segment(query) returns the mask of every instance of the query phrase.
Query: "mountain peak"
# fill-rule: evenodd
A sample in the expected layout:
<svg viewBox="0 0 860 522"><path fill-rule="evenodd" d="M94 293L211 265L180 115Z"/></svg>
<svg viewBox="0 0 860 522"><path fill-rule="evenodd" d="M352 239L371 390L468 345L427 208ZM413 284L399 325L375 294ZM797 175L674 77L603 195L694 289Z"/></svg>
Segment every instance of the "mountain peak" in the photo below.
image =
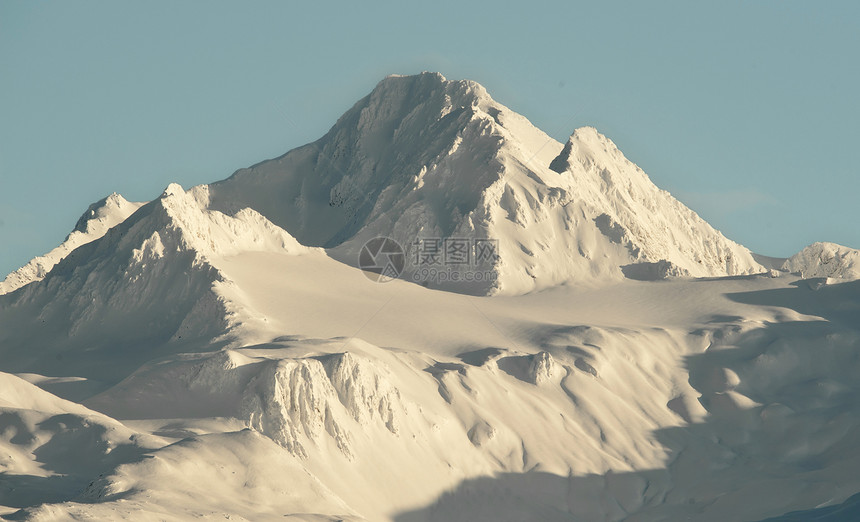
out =
<svg viewBox="0 0 860 522"><path fill-rule="evenodd" d="M517 156L525 164L541 146L555 142L520 116L492 100L483 87L472 81L452 81L437 73L387 77L343 115L324 137L277 158L236 172L230 179L211 185L211 207L230 213L244 207L252 207L295 236L301 243L312 246L336 247L351 239L372 221L393 222L404 212L421 217L422 225L410 217L409 233L449 235L466 215L477 207L484 189L504 176L500 152L508 142L518 147L508 148L509 156ZM551 156L558 152L550 145L541 152Z"/></svg>
<svg viewBox="0 0 860 522"><path fill-rule="evenodd" d="M583 126L574 130L570 138L572 140L582 141L601 140L608 140L605 135L601 134L594 126Z"/></svg>
<svg viewBox="0 0 860 522"><path fill-rule="evenodd" d="M110 223L109 228L124 219L143 204L141 203L130 203L124 197L114 191L112 194L90 205L77 221L73 230L83 233L88 233L95 232L95 228L104 228L104 225Z"/></svg>
<svg viewBox="0 0 860 522"><path fill-rule="evenodd" d="M209 344L213 338L228 332L232 325L229 305L242 297L227 298L233 283L222 272L219 264L224 258L245 252L261 252L297 256L313 252L250 207L229 215L207 208L209 187L198 186L186 191L175 182L166 188L160 197L148 203L98 238L67 252L41 281L21 289L18 296L35 322L47 318L61 326L41 333L40 342L54 347L55 353L41 361L23 348L27 341L14 331L0 332L0 340L8 346L19 347L14 358L7 356L7 363L18 368L39 368L38 373L54 374L70 363L62 361L62 352L86 348L87 356L77 361L79 374L90 377L106 368L105 364L110 360L112 376L120 368L132 368L143 360L148 346L178 347L202 338ZM140 325L147 325L146 341L138 344L125 342L124 333ZM252 309L244 303L239 309Z"/></svg>
<svg viewBox="0 0 860 522"><path fill-rule="evenodd" d="M448 82L445 76L438 72L430 71L426 71L416 74L388 74L380 83L390 80L407 79L417 79L419 78L436 81L440 83L444 83Z"/></svg>
<svg viewBox="0 0 860 522"><path fill-rule="evenodd" d="M389 76L379 82L369 95L357 103L353 110L361 106L362 121L367 123L376 121L389 122L393 119L398 120L408 116L440 119L456 111L466 109L470 110L485 109L496 104L485 88L478 83L470 80L447 80L442 74L435 72L423 72L419 74L403 76L395 75Z"/></svg>
<svg viewBox="0 0 860 522"><path fill-rule="evenodd" d="M563 146L532 125L527 119L494 100L480 84L467 80L449 80L439 73L425 72L416 75L387 77L343 115L322 139L237 172L227 180L185 191L177 184L168 185L157 203L163 226L172 221L196 252L232 250L235 239L221 242L217 236L223 228L263 226L266 245L294 250L297 245L326 247L334 258L354 266L364 242L382 235L399 242L412 258L418 241L456 239L497 241L501 252L479 284L467 290L456 284L445 287L471 293L522 293L576 279L618 278L644 270L623 268L650 263L658 274L704 276L732 275L763 270L744 248L726 239L689 209L657 187L604 136L592 127L577 128ZM238 222L222 223L226 217L242 217ZM240 243L255 236L249 228ZM274 228L288 231L283 238Z"/></svg>
<svg viewBox="0 0 860 522"><path fill-rule="evenodd" d="M14 291L33 282L42 280L52 269L59 262L77 248L100 238L110 229L123 221L145 203L130 202L116 192L90 205L77 221L73 229L62 244L45 254L34 258L22 267L9 274L0 284L0 295Z"/></svg>
<svg viewBox="0 0 860 522"><path fill-rule="evenodd" d="M552 162L548 167L555 172L562 173L569 169L572 163L582 162L582 158L593 158L595 152L599 151L608 152L619 155L621 154L614 142L610 139L591 126L586 126L575 129L574 131L566 142L562 151Z"/></svg>
<svg viewBox="0 0 860 522"><path fill-rule="evenodd" d="M623 277L621 266L651 262L659 273L712 276L763 271L745 248L731 242L672 197L656 188L640 168L628 161L612 142L592 127L577 128L563 147L520 115L492 99L480 84L467 80L451 81L436 72L405 76L388 76L344 114L324 137L280 157L239 171L227 180L209 186L210 207L229 213L250 206L290 233L303 245L326 247L339 260L355 265L362 244L376 236L391 237L408 249L420 239L475 238L498 240L503 258L489 270L496 274L468 293L520 293L581 277Z"/></svg>
<svg viewBox="0 0 860 522"><path fill-rule="evenodd" d="M816 242L806 247L796 254L785 261L782 268L791 272L799 272L805 277L828 277L846 279L860 279L860 250L829 242Z"/></svg>
<svg viewBox="0 0 860 522"><path fill-rule="evenodd" d="M656 187L640 168L628 160L612 141L592 127L583 127L575 130L558 156L550 163L549 168L561 175L561 182L566 183L591 210L595 216L594 223L611 242L627 246L634 262L621 269L629 278L649 277L653 270L675 275L710 276L759 272L765 269L754 260L747 249L727 239L695 213L666 192Z"/></svg>
<svg viewBox="0 0 860 522"><path fill-rule="evenodd" d="M479 83L475 81L466 79L456 80L449 80L439 72L424 71L420 73L411 75L402 75L394 74L387 76L377 84L374 91L383 90L397 86L401 86L405 85L413 89L450 89L451 92L461 92L465 94L469 94L479 99L486 100L492 100L487 90ZM415 94L420 94L420 92L415 92Z"/></svg>
<svg viewBox="0 0 860 522"><path fill-rule="evenodd" d="M184 195L185 191L182 186L175 182L169 184L162 193L161 198L165 198L180 195Z"/></svg>

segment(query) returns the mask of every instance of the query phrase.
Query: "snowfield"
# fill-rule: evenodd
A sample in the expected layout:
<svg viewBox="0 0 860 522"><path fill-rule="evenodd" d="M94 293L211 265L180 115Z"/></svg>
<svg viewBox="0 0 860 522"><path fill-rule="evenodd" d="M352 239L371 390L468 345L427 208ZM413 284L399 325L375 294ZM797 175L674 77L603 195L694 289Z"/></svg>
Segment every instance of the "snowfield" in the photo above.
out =
<svg viewBox="0 0 860 522"><path fill-rule="evenodd" d="M815 243L778 267L726 238L652 182L594 128L579 129L561 145L491 98L479 84L426 74L386 78L318 141L241 171L224 181L187 190L173 183L154 201L133 205L115 194L91 207L62 246L9 276L0 289L0 518L42 520L588 520L761 520L788 515L850 521L860 514L860 287L855 266L857 250ZM400 278L383 283L355 266L364 242L380 235L397 240L411 260L418 240L481 239L497 245L497 256L454 271L484 270L495 276L489 282L419 281L409 260Z"/></svg>

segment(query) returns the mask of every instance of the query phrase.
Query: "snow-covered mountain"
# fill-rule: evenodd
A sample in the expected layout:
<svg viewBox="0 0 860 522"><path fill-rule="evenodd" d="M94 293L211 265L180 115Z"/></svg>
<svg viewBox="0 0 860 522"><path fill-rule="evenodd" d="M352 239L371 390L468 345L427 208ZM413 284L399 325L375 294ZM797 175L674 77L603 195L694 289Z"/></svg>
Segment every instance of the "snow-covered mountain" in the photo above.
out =
<svg viewBox="0 0 860 522"><path fill-rule="evenodd" d="M786 260L782 267L785 271L802 273L804 277L828 277L844 279L860 279L860 250L854 249L833 243L817 242L808 246L793 256Z"/></svg>
<svg viewBox="0 0 860 522"><path fill-rule="evenodd" d="M178 350L217 346L214 341L228 332L235 319L253 308L228 304L223 295L230 292L231 284L212 262L220 256L259 250L282 252L298 255L311 250L249 208L230 216L206 209L207 188L201 186L187 192L174 183L157 199L139 208L135 213L94 241L81 245L56 264L43 280L28 284L0 301L0 353L6 370L29 371L50 375L71 374L108 382L116 381L151 358Z"/></svg>
<svg viewBox="0 0 860 522"><path fill-rule="evenodd" d="M581 208L576 214L587 216L608 241L625 246L633 263L665 262L668 275L714 276L743 274L763 271L763 267L756 262L748 250L727 239L696 214L666 192L657 188L642 170L625 158L612 142L592 128L581 128L573 133L559 156L549 166L564 178L569 192L576 195L574 204ZM627 274L633 273L639 266L627 266Z"/></svg>
<svg viewBox="0 0 860 522"><path fill-rule="evenodd" d="M292 234L303 244L327 247L336 258L355 265L362 244L378 235L396 239L415 258L416 241L426 238L480 238L498 241L498 259L479 268L494 273L482 283L441 286L467 292L517 294L566 282L630 276L652 278L668 275L716 276L763 272L748 250L728 240L666 192L660 190L607 139L590 127L577 130L564 147L518 114L493 100L481 85L468 81L449 81L434 72L415 76L387 78L341 117L324 138L239 172L224 181L210 186L212 208L228 212L250 206ZM446 266L461 271L467 268Z"/></svg>
<svg viewBox="0 0 860 522"><path fill-rule="evenodd" d="M124 220L144 204L127 202L121 195L114 193L91 205L78 221L73 230L59 246L42 256L35 257L28 264L9 274L0 284L0 294L8 293L32 282L41 280L57 263L78 247L101 237L111 228Z"/></svg>
<svg viewBox="0 0 860 522"><path fill-rule="evenodd" d="M208 208L230 215L250 207L294 236L302 245L326 247L334 258L355 266L362 246L373 237L393 237L408 253L405 277L430 286L478 294L518 294L563 283L623 278L651 279L682 275L698 277L746 274L764 271L747 249L725 238L688 208L657 187L606 138L592 128L577 129L564 147L535 127L527 119L493 100L483 87L471 81L449 81L437 73L388 77L337 121L322 139L238 172L226 180L208 186ZM9 276L0 289L6 293L43 276L53 265L79 245L99 237L138 207L115 195L93 205L64 244ZM461 274L439 281L421 280L418 245L425 240L492 240L494 256L474 263L428 267ZM463 272L484 272L480 281L468 281Z"/></svg>
<svg viewBox="0 0 860 522"><path fill-rule="evenodd" d="M146 205L129 203L115 194L91 207L62 246L9 278L0 297L0 517L40 520L96 519L383 520L759 520L797 510L855 509L860 459L860 361L860 282L802 286L798 274L767 273L746 249L728 240L650 180L593 128L578 129L563 146L496 101L478 84L427 74L387 78L343 116L324 138L212 184L185 190L175 183ZM493 276L477 282L422 281L412 258L426 240L490 241L498 247L482 263L443 267L457 274L486 270ZM389 236L410 250L404 278L380 283L354 266L367 239ZM814 245L786 263L786 270L851 277L856 250Z"/></svg>

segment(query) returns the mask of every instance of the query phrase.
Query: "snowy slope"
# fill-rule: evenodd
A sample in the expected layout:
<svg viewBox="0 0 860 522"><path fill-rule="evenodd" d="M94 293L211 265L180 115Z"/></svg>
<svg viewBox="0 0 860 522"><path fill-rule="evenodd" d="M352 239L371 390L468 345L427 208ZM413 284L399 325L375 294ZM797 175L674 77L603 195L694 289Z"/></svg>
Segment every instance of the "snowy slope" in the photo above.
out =
<svg viewBox="0 0 860 522"><path fill-rule="evenodd" d="M727 239L692 211L666 192L657 188L642 170L625 158L612 142L592 128L581 128L574 132L561 153L550 166L566 178L567 189L576 195L576 203L583 207L583 211L610 240L627 248L636 262L650 263L666 261L672 265L668 270L670 275L683 274L698 276L731 275L762 271L763 267L758 264L747 249Z"/></svg>
<svg viewBox="0 0 860 522"><path fill-rule="evenodd" d="M144 204L127 202L121 195L114 193L109 196L91 205L78 221L73 230L61 244L45 255L34 258L24 266L6 276L0 284L0 294L5 294L32 282L41 280L58 262L78 247L101 237L111 228L120 223Z"/></svg>
<svg viewBox="0 0 860 522"><path fill-rule="evenodd" d="M63 501L77 494L96 476L150 449L162 446L164 442L156 437L139 433L104 415L52 395L16 376L0 372L0 481L0 516L4 513L2 506L13 508L25 507L34 503Z"/></svg>
<svg viewBox="0 0 860 522"><path fill-rule="evenodd" d="M100 520L226 520L346 521L359 520L343 502L308 472L301 461L280 449L273 441L248 430L190 437L143 455L96 479L68 503L30 507L24 511L26 517L37 520L95 519Z"/></svg>
<svg viewBox="0 0 860 522"><path fill-rule="evenodd" d="M810 245L785 261L782 268L791 272L799 272L805 277L828 277L846 279L860 279L860 250L850 248L832 243L818 242Z"/></svg>
<svg viewBox="0 0 860 522"><path fill-rule="evenodd" d="M633 515L646 519L695 517L702 520L755 519L842 501L860 489L854 470L860 461L855 435L860 428L856 380L858 287L834 284L815 292L791 285L797 278L753 277L712 281L629 282L596 289L565 288L517 297L479 298L431 290L404 282L373 283L353 269L324 257L257 251L215 259L223 275L244 290L245 303L267 320L236 325L232 346L218 352L172 355L154 361L84 404L143 430L192 437L180 444L150 453L155 458L122 464L66 503L34 508L30 512L52 518L120 513L157 519L167 513L186 519L201 513L257 519L273 514L311 513L330 520L345 516L375 520L623 519ZM201 418L225 425L218 438L193 434ZM231 418L266 438L233 433L235 425Z"/></svg>
<svg viewBox="0 0 860 522"><path fill-rule="evenodd" d="M481 85L468 81L448 81L439 74L427 73L415 76L386 78L367 96L350 109L323 138L277 158L237 172L230 178L210 186L212 208L229 211L250 206L291 233L303 244L328 247L336 258L355 265L361 246L372 237L394 237L408 252L407 259L414 259L415 243L422 238L477 238L498 240L500 259L472 270L492 272L494 276L476 284L430 285L472 293L521 293L573 280L616 279L624 276L620 267L637 263L661 263L628 269L633 278L669 275L720 276L764 271L745 248L729 241L668 194L657 189L637 167L626 160L611 142L591 129L579 129L564 148L517 113L494 101ZM412 278L420 266L408 266L405 278ZM463 271L468 268L445 266L446 270Z"/></svg>

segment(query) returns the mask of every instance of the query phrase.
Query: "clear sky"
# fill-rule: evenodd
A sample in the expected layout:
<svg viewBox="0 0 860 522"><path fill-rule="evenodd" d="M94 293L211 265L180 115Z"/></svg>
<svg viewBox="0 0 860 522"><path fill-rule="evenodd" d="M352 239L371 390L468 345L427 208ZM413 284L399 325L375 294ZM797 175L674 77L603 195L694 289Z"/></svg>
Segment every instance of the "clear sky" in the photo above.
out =
<svg viewBox="0 0 860 522"><path fill-rule="evenodd" d="M421 2L138 2L31 2L0 0L0 271L4 274L60 243L89 204L116 190L130 200L152 200L172 180L188 186L225 178L237 169L277 155L322 136L339 116L387 74L438 71L450 79L470 78L483 84L493 96L562 142L578 126L592 125L608 136L659 185L683 201L731 238L762 254L787 257L813 241L833 241L860 249L860 174L855 157L860 137L860 3L793 1L700 2Z"/></svg>

